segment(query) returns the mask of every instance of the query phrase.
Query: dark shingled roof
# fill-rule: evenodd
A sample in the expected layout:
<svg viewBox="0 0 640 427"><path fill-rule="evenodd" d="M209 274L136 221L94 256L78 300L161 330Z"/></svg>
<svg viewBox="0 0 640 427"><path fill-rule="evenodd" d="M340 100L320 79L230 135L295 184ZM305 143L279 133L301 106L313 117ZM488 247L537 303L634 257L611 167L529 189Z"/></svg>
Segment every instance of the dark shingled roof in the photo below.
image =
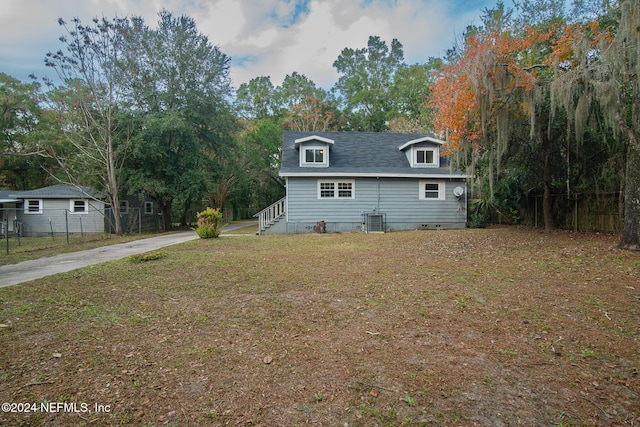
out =
<svg viewBox="0 0 640 427"><path fill-rule="evenodd" d="M11 197L11 194L15 192L14 191L6 190L0 190L0 203L10 203L19 201L14 197Z"/></svg>
<svg viewBox="0 0 640 427"><path fill-rule="evenodd" d="M405 154L399 148L407 142L425 137L438 138L432 134L387 133L377 132L305 132L285 131L283 139L282 158L280 174L284 176L300 174L312 174L321 176L334 175L373 175L378 174L386 176L433 175L464 177L462 171L449 169L447 158L441 158L440 168L412 168ZM299 152L295 140L313 135L330 139L335 142L330 148L329 159L330 163L328 167L299 167ZM436 143L425 142L425 145L439 145Z"/></svg>
<svg viewBox="0 0 640 427"><path fill-rule="evenodd" d="M86 198L99 197L99 194L94 190L89 187L78 187L66 185L55 185L47 187L26 191L19 191L9 192L10 197L23 199L28 198Z"/></svg>

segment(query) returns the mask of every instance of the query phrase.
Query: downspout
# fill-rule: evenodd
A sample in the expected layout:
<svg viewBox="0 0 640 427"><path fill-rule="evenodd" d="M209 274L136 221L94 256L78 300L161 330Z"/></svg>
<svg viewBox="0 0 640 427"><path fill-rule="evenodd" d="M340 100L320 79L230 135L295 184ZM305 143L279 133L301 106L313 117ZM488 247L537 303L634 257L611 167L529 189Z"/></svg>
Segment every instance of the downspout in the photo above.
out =
<svg viewBox="0 0 640 427"><path fill-rule="evenodd" d="M380 179L381 178L377 177L377 199L376 212L379 213L380 213L380 201L381 197L380 188Z"/></svg>
<svg viewBox="0 0 640 427"><path fill-rule="evenodd" d="M288 195L288 189L289 185L288 181L288 177L289 176L285 177L285 207L284 205L285 213L285 228L287 235L289 232L289 211L288 202L289 202ZM297 223L296 228L293 233L297 233Z"/></svg>
<svg viewBox="0 0 640 427"><path fill-rule="evenodd" d="M468 192L466 178L465 181L465 192L464 190L465 204L464 208L465 214L465 227L467 226L468 222Z"/></svg>
<svg viewBox="0 0 640 427"><path fill-rule="evenodd" d="M285 222L287 223L289 222L288 213L289 215L288 202L288 177L285 177Z"/></svg>

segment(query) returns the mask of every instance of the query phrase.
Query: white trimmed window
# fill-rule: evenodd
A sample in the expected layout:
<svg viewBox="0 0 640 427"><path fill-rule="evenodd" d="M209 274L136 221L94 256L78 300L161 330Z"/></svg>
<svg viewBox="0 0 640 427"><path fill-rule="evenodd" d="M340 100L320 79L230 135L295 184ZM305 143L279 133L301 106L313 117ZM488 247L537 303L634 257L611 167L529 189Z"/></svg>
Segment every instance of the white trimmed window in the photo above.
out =
<svg viewBox="0 0 640 427"><path fill-rule="evenodd" d="M300 166L313 167L327 167L329 163L329 154L328 145L322 145L315 144L311 145L301 146L300 153Z"/></svg>
<svg viewBox="0 0 640 427"><path fill-rule="evenodd" d="M322 165L326 163L325 158L325 148L305 148L304 153L303 164Z"/></svg>
<svg viewBox="0 0 640 427"><path fill-rule="evenodd" d="M305 149L305 163L312 163L323 164L324 162L324 154L325 150L320 148L307 148L309 149Z"/></svg>
<svg viewBox="0 0 640 427"><path fill-rule="evenodd" d="M147 201L145 201L144 206L144 214L153 214L153 202Z"/></svg>
<svg viewBox="0 0 640 427"><path fill-rule="evenodd" d="M70 200L70 211L71 213L80 214L87 214L88 212L88 200L77 199L75 200Z"/></svg>
<svg viewBox="0 0 640 427"><path fill-rule="evenodd" d="M419 167L439 167L439 156L437 148L415 148L414 151L414 166Z"/></svg>
<svg viewBox="0 0 640 427"><path fill-rule="evenodd" d="M355 181L351 180L318 180L318 199L355 199Z"/></svg>
<svg viewBox="0 0 640 427"><path fill-rule="evenodd" d="M445 181L419 180L419 200L445 200Z"/></svg>
<svg viewBox="0 0 640 427"><path fill-rule="evenodd" d="M43 203L41 199L27 199L24 203L24 210L25 214L42 214L43 212Z"/></svg>

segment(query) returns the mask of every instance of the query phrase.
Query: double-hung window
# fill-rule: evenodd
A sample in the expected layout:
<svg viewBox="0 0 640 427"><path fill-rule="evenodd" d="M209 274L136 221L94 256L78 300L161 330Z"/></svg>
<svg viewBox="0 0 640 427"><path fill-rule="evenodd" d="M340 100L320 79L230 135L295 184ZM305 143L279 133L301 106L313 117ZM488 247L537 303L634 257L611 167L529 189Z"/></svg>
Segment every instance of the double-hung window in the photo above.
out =
<svg viewBox="0 0 640 427"><path fill-rule="evenodd" d="M318 180L318 199L351 199L355 198L355 182L352 180Z"/></svg>
<svg viewBox="0 0 640 427"><path fill-rule="evenodd" d="M417 167L438 167L438 153L437 149L430 148L426 149L422 148L416 148L414 151L414 165Z"/></svg>
<svg viewBox="0 0 640 427"><path fill-rule="evenodd" d="M153 214L153 202L147 201L145 201L144 206L144 214L150 215L148 214Z"/></svg>
<svg viewBox="0 0 640 427"><path fill-rule="evenodd" d="M353 182L349 181L347 182L337 182L338 192L338 198L353 198Z"/></svg>
<svg viewBox="0 0 640 427"><path fill-rule="evenodd" d="M324 164L324 149L320 148L306 148L305 151L305 163Z"/></svg>
<svg viewBox="0 0 640 427"><path fill-rule="evenodd" d="M24 203L24 210L26 214L42 214L43 212L43 206L42 208L43 203L41 199L27 199Z"/></svg>
<svg viewBox="0 0 640 427"><path fill-rule="evenodd" d="M71 213L80 214L87 214L88 212L88 200L83 200L80 199L76 200L71 200L70 203L70 211Z"/></svg>
<svg viewBox="0 0 640 427"><path fill-rule="evenodd" d="M443 181L421 180L419 182L419 200L445 200L445 184Z"/></svg>
<svg viewBox="0 0 640 427"><path fill-rule="evenodd" d="M333 182L320 182L319 185L319 198L335 198L335 183Z"/></svg>

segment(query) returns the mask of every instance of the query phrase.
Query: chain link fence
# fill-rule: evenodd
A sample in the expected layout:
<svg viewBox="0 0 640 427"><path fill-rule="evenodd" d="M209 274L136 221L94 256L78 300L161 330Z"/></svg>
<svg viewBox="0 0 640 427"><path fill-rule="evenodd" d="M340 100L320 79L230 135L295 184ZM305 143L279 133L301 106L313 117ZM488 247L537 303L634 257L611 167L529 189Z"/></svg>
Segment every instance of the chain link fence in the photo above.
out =
<svg viewBox="0 0 640 427"><path fill-rule="evenodd" d="M126 209L121 209L117 211L119 216L122 227L124 233L156 233L165 231L164 220L162 213L157 211L152 208L145 208L129 207ZM113 210L110 208L105 208L105 228L108 233L115 234L115 221L113 215Z"/></svg>
<svg viewBox="0 0 640 427"><path fill-rule="evenodd" d="M69 209L60 209L56 208L27 210L23 208L0 208L0 239L5 250L0 252L10 253L12 249L25 252L38 250L42 248L55 246L94 239L105 239L106 235L104 210L90 206L82 212L74 212Z"/></svg>
<svg viewBox="0 0 640 427"><path fill-rule="evenodd" d="M81 213L73 212L68 209L59 209L45 208L30 213L23 208L0 208L0 254L4 253L37 251L57 246L110 238L115 232L113 212L110 208L98 209L91 206L87 210ZM155 233L164 231L164 223L162 215L149 207L134 207L116 211L120 217L124 233L128 234Z"/></svg>
<svg viewBox="0 0 640 427"><path fill-rule="evenodd" d="M42 209L32 212L17 208L6 208L0 209L0 216L2 223L2 237L10 236L31 237L79 235L105 233L105 222L103 210L90 207L82 212L73 212L68 209Z"/></svg>

